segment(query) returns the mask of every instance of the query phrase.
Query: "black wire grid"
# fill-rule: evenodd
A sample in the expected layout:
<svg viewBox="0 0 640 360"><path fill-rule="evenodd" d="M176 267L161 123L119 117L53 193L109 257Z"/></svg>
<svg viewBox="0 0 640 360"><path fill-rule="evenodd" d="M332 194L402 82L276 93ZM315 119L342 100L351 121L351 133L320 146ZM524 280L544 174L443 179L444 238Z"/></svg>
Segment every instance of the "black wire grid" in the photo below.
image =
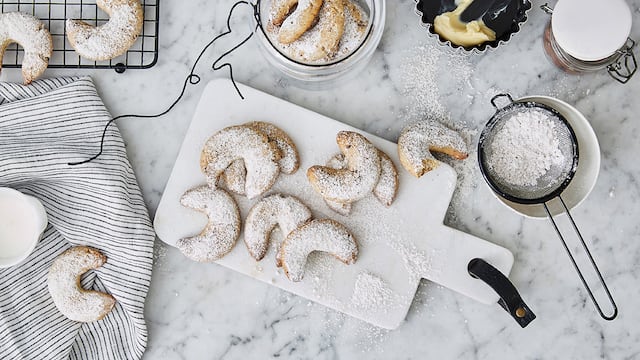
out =
<svg viewBox="0 0 640 360"><path fill-rule="evenodd" d="M157 63L158 55L159 0L141 0L144 12L144 23L141 34L132 47L124 54L116 58L105 61L94 61L81 58L70 45L66 37L65 20L70 19L79 19L96 26L102 25L108 21L108 15L97 7L94 0L85 1L81 0L62 0L6 1L0 0L0 9L2 13L17 11L31 14L40 19L47 27L51 33L53 42L53 53L49 63L49 68L102 69L113 69L120 74L127 69L145 69L153 66ZM11 44L6 50L1 67L12 68L21 67L22 59L24 54L23 49L16 44Z"/></svg>

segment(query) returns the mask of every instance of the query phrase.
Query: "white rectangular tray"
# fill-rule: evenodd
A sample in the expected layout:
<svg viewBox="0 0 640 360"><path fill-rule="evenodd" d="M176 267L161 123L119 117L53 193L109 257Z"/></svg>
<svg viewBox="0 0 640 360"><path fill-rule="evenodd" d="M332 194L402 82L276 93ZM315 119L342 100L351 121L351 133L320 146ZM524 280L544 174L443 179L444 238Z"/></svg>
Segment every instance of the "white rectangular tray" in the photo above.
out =
<svg viewBox="0 0 640 360"><path fill-rule="evenodd" d="M487 304L497 303L498 296L489 286L467 274L467 264L472 258L481 257L508 276L513 264L513 256L509 250L468 234L444 226L443 222L456 182L456 172L445 163L417 180L403 169L398 159L396 144L243 85L238 85L246 100L240 99L229 80L221 79L209 83L203 93L157 210L154 225L160 239L173 247L180 238L195 235L207 224L204 215L181 206L179 200L184 191L206 183L199 167L200 151L207 138L224 127L257 120L273 123L287 132L296 144L301 158L301 168L293 175L282 175L269 193L279 192L296 196L312 208L315 218L333 218L348 227L358 241L360 252L356 264L347 266L326 254L312 253L308 260L304 279L297 283L289 281L275 265L273 245L262 261L256 262L248 253L241 237L232 251L216 263L384 328L397 328L406 316L421 278L430 280ZM398 169L400 186L397 199L390 208L384 207L372 196L355 203L350 217L341 216L330 210L307 182L306 169L315 164L323 164L338 151L334 136L341 130L359 131L391 157ZM257 201L234 195L244 220L249 209ZM275 231L271 242L283 237Z"/></svg>

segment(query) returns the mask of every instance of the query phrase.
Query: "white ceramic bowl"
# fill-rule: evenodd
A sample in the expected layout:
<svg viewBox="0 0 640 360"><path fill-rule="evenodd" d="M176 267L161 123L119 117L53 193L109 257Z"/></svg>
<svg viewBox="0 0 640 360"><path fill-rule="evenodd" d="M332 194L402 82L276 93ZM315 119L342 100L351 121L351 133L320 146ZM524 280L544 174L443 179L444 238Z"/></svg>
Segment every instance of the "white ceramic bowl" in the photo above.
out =
<svg viewBox="0 0 640 360"><path fill-rule="evenodd" d="M513 102L537 102L551 107L564 116L573 129L577 139L579 155L578 167L572 180L561 195L569 209L575 208L585 200L595 186L599 172L601 158L599 144L596 134L588 121L576 108L561 100L546 96L529 96L517 99ZM497 198L504 204L521 215L532 218L548 218L547 214L542 204L528 205L520 204L509 201L494 193ZM559 199L555 198L546 203L552 215L557 215L565 212Z"/></svg>
<svg viewBox="0 0 640 360"><path fill-rule="evenodd" d="M2 215L0 219L0 236L11 234L14 236L5 236L0 241L0 268L7 268L18 264L23 261L32 253L46 228L48 222L46 212L41 202L37 199L10 188L0 187L0 212Z"/></svg>

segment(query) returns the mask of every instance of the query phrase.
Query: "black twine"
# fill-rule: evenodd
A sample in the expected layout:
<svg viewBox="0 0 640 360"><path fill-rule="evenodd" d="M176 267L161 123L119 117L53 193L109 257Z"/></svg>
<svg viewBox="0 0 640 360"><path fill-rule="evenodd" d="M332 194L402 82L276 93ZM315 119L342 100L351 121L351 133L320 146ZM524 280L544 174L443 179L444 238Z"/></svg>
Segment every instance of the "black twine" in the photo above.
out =
<svg viewBox="0 0 640 360"><path fill-rule="evenodd" d="M227 35L232 33L230 22L236 7L243 4L250 5L253 9L254 5L245 0L240 0L233 4L229 12L226 23L227 27L226 31L218 35L209 42L201 51L193 65L189 74L185 79L180 93L171 105L167 109L160 113L152 115L142 115L136 114L120 115L109 120L104 127L100 143L100 149L98 153L90 158L79 162L71 162L67 164L71 166L79 165L91 162L101 156L103 152L105 139L108 128L115 121L124 118L155 118L163 116L168 113L180 102L184 95L189 84L196 85L201 81L201 77L195 73L195 69L201 59L207 50L219 39ZM227 67L229 71L230 78L238 95L244 100L244 98L234 79L232 65L228 62L218 65L222 59L246 43L252 37L254 32L253 32L231 49L225 52L215 60L212 66L213 71L217 71ZM256 28L260 25L257 23Z"/></svg>

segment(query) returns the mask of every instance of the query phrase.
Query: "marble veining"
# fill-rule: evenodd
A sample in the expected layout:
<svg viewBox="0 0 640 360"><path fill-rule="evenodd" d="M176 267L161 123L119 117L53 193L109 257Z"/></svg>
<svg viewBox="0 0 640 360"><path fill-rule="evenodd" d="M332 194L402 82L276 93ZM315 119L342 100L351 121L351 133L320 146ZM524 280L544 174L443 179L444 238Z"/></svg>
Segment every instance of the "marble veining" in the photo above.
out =
<svg viewBox="0 0 640 360"><path fill-rule="evenodd" d="M230 57L238 81L394 141L405 122L435 115L464 131L473 147L483 126L493 112L489 100L493 94L506 91L516 96L551 95L575 105L590 121L600 141L602 156L601 174L591 196L572 212L593 252L620 308L620 315L614 322L603 322L596 313L548 221L525 219L498 203L482 180L472 155L464 164L455 164L461 180L445 223L511 249L516 259L510 278L539 318L522 330L498 305L486 306L430 282L423 281L405 322L396 330L387 332L216 265L191 263L176 250L157 242L153 280L146 308L150 336L146 359L255 358L351 359L355 358L514 359L632 359L640 357L640 312L636 311L640 289L640 227L637 220L640 208L640 184L638 100L640 81L637 75L627 86L616 83L604 72L574 77L558 70L546 59L542 46L542 33L549 16L537 8L544 2L536 0L523 29L506 45L481 56L450 55L425 34L414 11L414 0L389 1L385 34L369 66L353 80L330 91L311 91L294 88L264 61L252 40ZM234 1L161 1L160 58L157 66L149 70L128 72L49 70L46 75L92 74L111 114L159 112L173 101L200 48L225 28L226 13ZM225 71L213 73L209 68L216 56L232 46L250 31L250 9L239 11L232 23L236 32L211 48L198 70L204 82L189 88L183 101L168 115L160 119L122 120L118 122L150 212L154 213L204 84L210 79L228 76ZM423 65L427 58L438 70L424 73L434 80L421 84L427 95L421 97L406 89L413 79L406 69ZM634 12L633 39L640 40L640 0L628 0ZM18 70L3 70L1 80L20 80ZM566 217L560 218L561 227L570 231Z"/></svg>

